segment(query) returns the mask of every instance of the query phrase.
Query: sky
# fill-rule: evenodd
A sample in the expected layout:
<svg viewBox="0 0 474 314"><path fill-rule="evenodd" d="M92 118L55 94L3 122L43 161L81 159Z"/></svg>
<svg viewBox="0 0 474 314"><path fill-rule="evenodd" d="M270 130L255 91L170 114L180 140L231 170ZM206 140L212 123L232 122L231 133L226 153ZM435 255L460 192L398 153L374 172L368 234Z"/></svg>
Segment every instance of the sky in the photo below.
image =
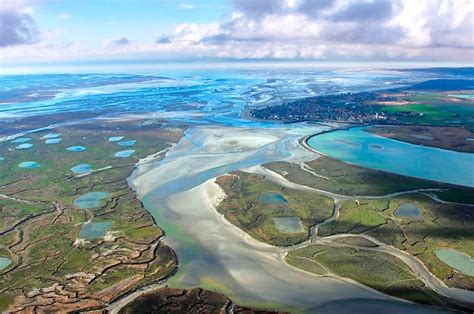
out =
<svg viewBox="0 0 474 314"><path fill-rule="evenodd" d="M181 61L198 60L279 60L312 61L429 62L456 62L472 66L474 62L474 0L182 0L0 0L0 65L58 62L165 60Z"/></svg>

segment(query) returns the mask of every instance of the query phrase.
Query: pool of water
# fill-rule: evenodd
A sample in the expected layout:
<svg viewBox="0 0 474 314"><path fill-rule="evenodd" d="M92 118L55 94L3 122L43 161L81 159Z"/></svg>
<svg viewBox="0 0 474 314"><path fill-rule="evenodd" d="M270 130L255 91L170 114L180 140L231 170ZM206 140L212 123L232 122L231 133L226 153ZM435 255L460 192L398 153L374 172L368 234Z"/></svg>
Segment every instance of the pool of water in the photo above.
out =
<svg viewBox="0 0 474 314"><path fill-rule="evenodd" d="M125 151L120 151L115 153L115 157L124 158L131 156L134 152L135 154L135 150L123 150Z"/></svg>
<svg viewBox="0 0 474 314"><path fill-rule="evenodd" d="M63 140L60 138L50 138L52 139L47 139L45 142L45 144L56 144L61 142Z"/></svg>
<svg viewBox="0 0 474 314"><path fill-rule="evenodd" d="M474 154L450 151L423 146L414 145L379 136L363 131L363 128L352 128L348 130L340 130L313 136L308 141L309 145L322 153L339 160L368 168L409 176L465 186L474 187ZM385 149L371 149L371 145L380 145Z"/></svg>
<svg viewBox="0 0 474 314"><path fill-rule="evenodd" d="M28 149L32 147L34 145L30 143L22 143L24 144L20 144L16 146L16 149L20 149L18 150L24 149Z"/></svg>
<svg viewBox="0 0 474 314"><path fill-rule="evenodd" d="M11 141L11 143L23 143L27 142L31 140L31 138L25 137L22 137L18 138L14 139L16 140Z"/></svg>
<svg viewBox="0 0 474 314"><path fill-rule="evenodd" d="M4 157L0 157L0 161L2 161L6 159Z"/></svg>
<svg viewBox="0 0 474 314"><path fill-rule="evenodd" d="M72 146L67 148L68 151L77 152L81 152L86 150L87 149L83 146Z"/></svg>
<svg viewBox="0 0 474 314"><path fill-rule="evenodd" d="M91 168L89 164L80 164L71 168L71 171L77 174L82 174L89 173L91 172Z"/></svg>
<svg viewBox="0 0 474 314"><path fill-rule="evenodd" d="M466 99L474 99L474 94L448 94L448 97L452 97Z"/></svg>
<svg viewBox="0 0 474 314"><path fill-rule="evenodd" d="M413 204L409 203L404 203L398 207L394 214L397 217L402 218L406 218L420 220L422 212L418 207Z"/></svg>
<svg viewBox="0 0 474 314"><path fill-rule="evenodd" d="M56 138L62 135L60 134L62 133L48 133L41 137L41 139L51 139Z"/></svg>
<svg viewBox="0 0 474 314"><path fill-rule="evenodd" d="M12 262L13 261L9 258L5 257L0 257L0 271L7 268Z"/></svg>
<svg viewBox="0 0 474 314"><path fill-rule="evenodd" d="M137 141L135 140L130 140L126 141L118 142L118 145L121 146L127 147L128 146L133 146L135 145Z"/></svg>
<svg viewBox="0 0 474 314"><path fill-rule="evenodd" d="M40 164L34 161L24 161L26 162L22 162L17 166L24 169L35 169L40 167Z"/></svg>
<svg viewBox="0 0 474 314"><path fill-rule="evenodd" d="M74 204L77 208L78 207L82 209L87 209L96 208L100 206L101 201L109 196L109 193L105 192L89 192L75 199Z"/></svg>
<svg viewBox="0 0 474 314"><path fill-rule="evenodd" d="M453 249L439 249L435 251L435 255L444 263L462 273L470 276L474 276L474 260L467 254L458 251Z"/></svg>
<svg viewBox="0 0 474 314"><path fill-rule="evenodd" d="M107 232L110 228L113 222L109 221L104 221L102 222L95 222L87 223L83 224L83 225L80 231L80 238L87 239L101 238L105 236Z"/></svg>
<svg viewBox="0 0 474 314"><path fill-rule="evenodd" d="M116 137L111 137L107 140L110 142L118 142L120 141L125 137L121 136L114 136Z"/></svg>
<svg viewBox="0 0 474 314"><path fill-rule="evenodd" d="M284 233L299 233L303 231L303 227L301 221L299 217L274 217L273 220L275 226L278 231Z"/></svg>
<svg viewBox="0 0 474 314"><path fill-rule="evenodd" d="M288 205L288 201L284 198L284 196L278 193L274 192L267 192L259 195L258 200L260 203L271 204L275 204Z"/></svg>

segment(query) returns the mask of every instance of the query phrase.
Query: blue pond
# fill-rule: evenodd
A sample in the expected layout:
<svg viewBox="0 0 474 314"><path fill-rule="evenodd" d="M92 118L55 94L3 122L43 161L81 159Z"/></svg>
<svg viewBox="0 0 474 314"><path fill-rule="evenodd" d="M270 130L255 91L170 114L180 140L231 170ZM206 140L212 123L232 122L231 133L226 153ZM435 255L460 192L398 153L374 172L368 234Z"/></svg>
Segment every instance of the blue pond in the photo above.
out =
<svg viewBox="0 0 474 314"><path fill-rule="evenodd" d="M119 147L120 146L133 146L135 145L137 141L135 140L128 140L130 141L126 141L118 142Z"/></svg>
<svg viewBox="0 0 474 314"><path fill-rule="evenodd" d="M17 144L16 149L27 149L32 147L34 145L29 143L24 143L19 145L18 146Z"/></svg>
<svg viewBox="0 0 474 314"><path fill-rule="evenodd" d="M45 144L56 144L62 141L62 139L60 138L50 138L52 139L47 139L45 142Z"/></svg>
<svg viewBox="0 0 474 314"><path fill-rule="evenodd" d="M8 267L12 262L10 258L4 257L0 257L0 271Z"/></svg>
<svg viewBox="0 0 474 314"><path fill-rule="evenodd" d="M260 203L271 204L277 204L288 205L288 203L284 196L278 193L274 192L267 192L260 195L259 194L258 200Z"/></svg>
<svg viewBox="0 0 474 314"><path fill-rule="evenodd" d="M60 133L48 133L41 137L41 139L51 139L59 137L62 134Z"/></svg>
<svg viewBox="0 0 474 314"><path fill-rule="evenodd" d="M31 140L31 138L21 137L16 139L12 141L10 142L12 143L23 143L27 142Z"/></svg>
<svg viewBox="0 0 474 314"><path fill-rule="evenodd" d="M100 206L100 201L108 197L109 193L105 192L89 192L75 199L74 204L75 206L80 208L83 209L87 209L96 208Z"/></svg>
<svg viewBox="0 0 474 314"><path fill-rule="evenodd" d="M72 146L67 148L68 151L77 152L81 152L86 150L87 149L83 146Z"/></svg>
<svg viewBox="0 0 474 314"><path fill-rule="evenodd" d="M117 136L115 137L111 137L107 140L110 142L118 142L120 141L125 137L121 136Z"/></svg>
<svg viewBox="0 0 474 314"><path fill-rule="evenodd" d="M35 169L40 167L40 164L34 161L25 161L27 162L23 162L18 165L20 168L27 169Z"/></svg>
<svg viewBox="0 0 474 314"><path fill-rule="evenodd" d="M410 144L382 137L363 131L363 128L352 128L348 130L340 130L314 136L307 141L310 146L324 154L342 161L369 168L409 176L472 187L474 187L474 154L457 152ZM379 145L384 149L373 149L374 145ZM345 144L348 140L352 144ZM360 145L353 145L355 143Z"/></svg>
<svg viewBox="0 0 474 314"><path fill-rule="evenodd" d="M123 150L125 151L120 151L116 153L115 152L115 157L125 158L131 156L134 152L135 154L135 150Z"/></svg>
<svg viewBox="0 0 474 314"><path fill-rule="evenodd" d="M87 239L101 238L105 236L107 232L110 228L113 222L109 221L102 221L104 222L99 222L85 223L82 227L80 231L80 238Z"/></svg>
<svg viewBox="0 0 474 314"><path fill-rule="evenodd" d="M71 170L72 171L77 174L81 174L90 173L91 171L91 167L87 164L79 164L79 165L72 167Z"/></svg>
<svg viewBox="0 0 474 314"><path fill-rule="evenodd" d="M409 203L405 203L401 205L400 205L394 213L396 217L402 218L406 218L411 219L420 220L421 218L422 211L418 207L413 204Z"/></svg>
<svg viewBox="0 0 474 314"><path fill-rule="evenodd" d="M458 251L453 249L439 249L435 251L435 255L444 263L460 272L470 276L474 276L474 260L467 254Z"/></svg>

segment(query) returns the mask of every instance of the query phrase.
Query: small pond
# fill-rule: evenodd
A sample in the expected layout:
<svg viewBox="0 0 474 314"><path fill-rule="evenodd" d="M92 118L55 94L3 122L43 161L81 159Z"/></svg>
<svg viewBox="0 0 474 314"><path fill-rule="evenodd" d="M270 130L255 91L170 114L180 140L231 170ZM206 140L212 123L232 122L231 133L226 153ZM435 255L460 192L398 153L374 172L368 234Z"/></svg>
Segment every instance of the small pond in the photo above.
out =
<svg viewBox="0 0 474 314"><path fill-rule="evenodd" d="M34 161L26 161L19 164L18 167L25 169L35 169L40 167L40 164Z"/></svg>
<svg viewBox="0 0 474 314"><path fill-rule="evenodd" d="M102 222L97 222L87 223L83 224L83 225L80 231L80 238L87 239L101 238L105 236L107 232L110 228L113 222L109 221L104 221Z"/></svg>
<svg viewBox="0 0 474 314"><path fill-rule="evenodd" d="M0 271L7 268L12 262L13 261L9 258L5 257L0 257Z"/></svg>
<svg viewBox="0 0 474 314"><path fill-rule="evenodd" d="M31 140L31 138L23 137L19 137L21 138L17 138L14 140L10 142L12 143L23 143L27 142Z"/></svg>
<svg viewBox="0 0 474 314"><path fill-rule="evenodd" d="M274 217L273 220L275 226L278 231L282 233L298 233L303 232L303 227L301 221L299 217Z"/></svg>
<svg viewBox="0 0 474 314"><path fill-rule="evenodd" d="M68 151L77 152L81 152L86 150L87 149L83 146L72 146L67 148Z"/></svg>
<svg viewBox="0 0 474 314"><path fill-rule="evenodd" d="M20 144L16 146L16 149L20 149L18 150L24 149L28 149L32 147L33 145L34 144L26 143L22 143L24 144Z"/></svg>
<svg viewBox="0 0 474 314"><path fill-rule="evenodd" d="M62 133L48 133L41 137L41 139L51 139L56 138L62 135L60 134Z"/></svg>
<svg viewBox="0 0 474 314"><path fill-rule="evenodd" d="M126 147L130 146L134 146L135 145L137 141L135 140L127 140L129 141L123 141L117 143L119 144L117 145Z"/></svg>
<svg viewBox="0 0 474 314"><path fill-rule="evenodd" d="M446 264L451 267L462 273L470 276L474 276L474 260L467 254L458 251L453 249L436 249L435 252L436 257Z"/></svg>
<svg viewBox="0 0 474 314"><path fill-rule="evenodd" d="M91 168L89 164L80 164L71 168L71 172L72 171L77 174L82 174L89 173L91 172Z"/></svg>
<svg viewBox="0 0 474 314"><path fill-rule="evenodd" d="M111 137L107 140L110 142L118 142L120 141L125 137L121 136L114 136L116 137Z"/></svg>
<svg viewBox="0 0 474 314"><path fill-rule="evenodd" d="M115 157L124 158L131 156L134 152L135 154L135 150L123 150L125 151L120 151L116 153L115 152Z"/></svg>
<svg viewBox="0 0 474 314"><path fill-rule="evenodd" d="M100 206L101 201L109 196L109 193L105 192L89 192L75 199L74 204L77 208L78 207L82 209L87 209L96 208Z"/></svg>
<svg viewBox="0 0 474 314"><path fill-rule="evenodd" d="M411 203L404 203L397 208L394 214L396 217L400 218L404 218L420 220L421 218L422 212L420 208L419 208L415 205Z"/></svg>
<svg viewBox="0 0 474 314"><path fill-rule="evenodd" d="M52 139L47 139L45 142L45 144L56 144L61 142L63 140L60 138L50 138Z"/></svg>
<svg viewBox="0 0 474 314"><path fill-rule="evenodd" d="M275 204L288 205L288 201L284 198L284 196L278 193L274 192L267 192L259 195L258 200L260 203L269 204Z"/></svg>

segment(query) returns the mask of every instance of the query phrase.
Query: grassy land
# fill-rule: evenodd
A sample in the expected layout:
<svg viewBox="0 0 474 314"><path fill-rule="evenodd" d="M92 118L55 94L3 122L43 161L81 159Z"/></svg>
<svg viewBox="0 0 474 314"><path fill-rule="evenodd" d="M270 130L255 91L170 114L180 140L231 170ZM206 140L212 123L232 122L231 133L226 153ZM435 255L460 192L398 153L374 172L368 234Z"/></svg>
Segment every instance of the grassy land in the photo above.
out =
<svg viewBox="0 0 474 314"><path fill-rule="evenodd" d="M294 244L305 240L308 236L310 226L327 218L331 215L333 207L333 201L329 198L312 193L286 189L279 186L266 180L260 176L247 174L242 172L237 172L231 175L221 177L217 179L217 183L223 188L227 196L225 200L218 206L217 210L221 213L231 222L247 232L254 237L271 244L284 246ZM295 233L287 233L279 232L273 221L273 217L296 217L300 218L303 228L303 232ZM263 203L259 201L259 196L268 192L275 192L280 194L287 200L288 204L286 205L280 203L272 204Z"/></svg>
<svg viewBox="0 0 474 314"><path fill-rule="evenodd" d="M328 272L343 277L349 278L387 294L402 298L416 302L433 305L441 305L443 300L424 286L423 282L421 282L403 262L388 254L379 252L358 250L346 247L334 247L314 244L297 250L291 251L286 258L287 262L294 266L313 273L324 275Z"/></svg>
<svg viewBox="0 0 474 314"><path fill-rule="evenodd" d="M422 260L431 271L448 285L473 290L474 286L474 277L457 272L442 262L435 256L434 251L439 248L452 248L474 257L474 242L471 237L474 233L473 220L473 208L464 206L439 204L422 195L415 194L381 200L371 200L363 199L359 200L359 205L353 201L347 201L342 205L339 218L333 223L322 226L319 230L321 237L341 233L364 233L372 236L385 243L406 251ZM396 217L395 212L400 206L407 203L415 205L422 211L421 220Z"/></svg>
<svg viewBox="0 0 474 314"><path fill-rule="evenodd" d="M34 308L43 311L63 311L102 308L110 301L129 291L164 277L174 271L176 264L174 253L159 241L163 233L154 223L152 218L143 208L128 185L126 180L138 159L162 150L180 138L181 130L167 130L156 127L141 127L141 121L115 123L85 124L26 135L32 138L33 148L22 150L15 149L16 143L0 142L0 155L6 159L0 162L0 193L11 198L0 197L0 254L11 258L14 263L0 272L0 311L7 308L28 310ZM86 221L111 221L112 225L107 237L78 241L80 229ZM74 206L74 200L86 192L108 191L109 195L97 208L81 209ZM111 167L85 176L76 176L69 168L87 162L94 170ZM125 140L138 140L134 147L122 147L107 139L112 136L125 136ZM45 133L61 133L62 143L46 145L41 138ZM24 161L37 161L41 166L36 169L20 169L17 164ZM132 157L126 158L113 157L116 151L131 149L136 151ZM87 150L83 152L70 152L65 149L74 145L86 146Z"/></svg>
<svg viewBox="0 0 474 314"><path fill-rule="evenodd" d="M282 175L292 182L343 195L360 196L358 195L374 196L385 195L391 193L419 189L425 189L430 188L443 189L443 192L435 192L442 200L474 204L474 200L472 196L474 193L474 189L461 187L413 178L399 175L365 168L338 161L324 156L322 156L305 164L310 172L301 170L299 164L292 164L285 162L275 162L264 164L265 167Z"/></svg>

